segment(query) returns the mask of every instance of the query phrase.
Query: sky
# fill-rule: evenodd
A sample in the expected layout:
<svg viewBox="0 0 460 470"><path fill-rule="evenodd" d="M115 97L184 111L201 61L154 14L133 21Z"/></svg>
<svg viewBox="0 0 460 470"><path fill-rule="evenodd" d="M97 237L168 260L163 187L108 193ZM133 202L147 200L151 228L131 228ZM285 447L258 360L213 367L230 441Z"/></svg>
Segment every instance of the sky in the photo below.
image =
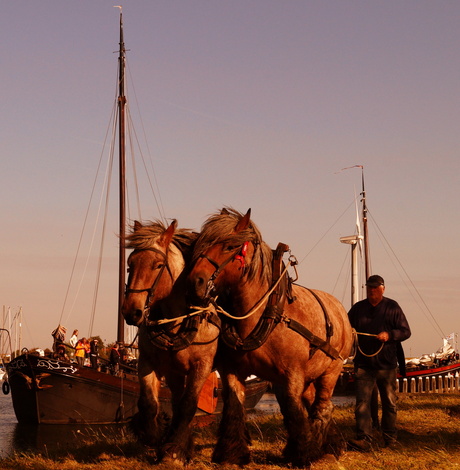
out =
<svg viewBox="0 0 460 470"><path fill-rule="evenodd" d="M148 221L159 217L176 218L180 226L198 230L209 214L227 205L244 212L251 207L253 219L272 248L280 241L288 244L299 262L299 284L333 293L349 309L349 247L339 242L339 237L355 234L355 197L361 190L361 170L352 166L363 165L370 221L371 271L386 278L386 296L398 300L411 325L412 337L404 343L407 357L431 353L441 346L443 336L460 332L458 305L460 251L458 247L460 167L459 149L460 97L460 3L456 1L276 1L268 0L196 1L117 0L122 7L129 79L133 84L129 109L138 108L140 127L157 180L156 195L141 193L146 201L139 218ZM0 297L4 313L22 311L21 347L51 347L51 332L60 320L67 328L69 338L74 327L112 342L116 335L116 291L117 221L108 225L109 247L103 259L110 271L102 277L94 324L89 327L94 281L82 281L78 296L66 295L91 191L106 135L116 89L119 11L110 0L44 1L0 2L1 68L0 159L1 232Z"/></svg>

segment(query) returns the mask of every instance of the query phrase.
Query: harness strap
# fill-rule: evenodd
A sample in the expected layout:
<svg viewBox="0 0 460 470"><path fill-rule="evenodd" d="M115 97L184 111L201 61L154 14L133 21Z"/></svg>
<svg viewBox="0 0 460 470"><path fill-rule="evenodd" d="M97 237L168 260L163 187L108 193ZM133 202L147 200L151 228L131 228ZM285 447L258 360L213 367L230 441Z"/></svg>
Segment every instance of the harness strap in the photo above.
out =
<svg viewBox="0 0 460 470"><path fill-rule="evenodd" d="M324 340L315 335L309 330L301 324L295 320L291 319L285 319L286 322L289 328L296 332L308 340L314 347L319 349L330 357L335 360L341 358L340 353L333 347L331 345L328 340Z"/></svg>
<svg viewBox="0 0 460 470"><path fill-rule="evenodd" d="M319 349L334 360L341 358L340 354L330 343L330 338L334 335L333 326L324 304L320 297L311 289L307 289L312 294L323 310L326 326L326 340L321 339L297 321L287 317L283 316L284 306L287 296L291 297L290 292L290 283L286 274L276 288L271 294L269 298L265 309L256 326L248 337L243 340L236 330L234 322L228 322L224 323L222 333L222 339L225 344L231 348L236 350L251 351L256 349L264 344L275 327L283 320L288 326L288 327L302 336L309 341L312 346L311 356ZM277 283L281 275L282 257L284 252L289 250L289 246L280 242L274 251L272 273L272 283ZM292 297L292 301L296 300Z"/></svg>
<svg viewBox="0 0 460 470"><path fill-rule="evenodd" d="M333 336L334 332L333 331L333 325L331 321L327 312L327 310L323 302L319 296L312 290L308 288L307 289L315 298L320 305L323 311L325 319L326 325L326 335L327 339L328 339Z"/></svg>
<svg viewBox="0 0 460 470"><path fill-rule="evenodd" d="M188 316L181 321L179 331L175 333L172 332L176 325L157 324L153 326L148 326L149 332L149 338L153 345L163 350L178 351L182 350L190 346L195 340L200 325L205 318L211 323L220 328L221 323L218 314L206 312L204 315L200 315Z"/></svg>
<svg viewBox="0 0 460 470"><path fill-rule="evenodd" d="M273 330L281 320L284 308L286 297L287 277L285 276L278 284L269 297L267 305L256 326L248 337L243 340L238 333L234 323L225 323L222 332L222 339L225 344L233 349L247 351L255 350L264 344ZM277 283L281 275L282 257L284 253L290 249L287 244L279 243L273 257L272 280L273 284Z"/></svg>

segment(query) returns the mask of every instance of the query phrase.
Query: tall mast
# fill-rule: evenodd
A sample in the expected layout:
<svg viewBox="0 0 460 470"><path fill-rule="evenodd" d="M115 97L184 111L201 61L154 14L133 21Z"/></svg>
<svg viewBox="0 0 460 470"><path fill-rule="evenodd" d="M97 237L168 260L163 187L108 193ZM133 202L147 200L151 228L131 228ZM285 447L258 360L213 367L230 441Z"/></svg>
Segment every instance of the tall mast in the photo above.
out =
<svg viewBox="0 0 460 470"><path fill-rule="evenodd" d="M125 89L125 48L123 34L123 25L121 7L120 9L120 29L119 56L118 60L119 70L118 116L119 134L119 284L118 317L117 340L119 342L124 343L124 319L122 313L122 306L124 297L125 285L125 265L126 261L125 254L125 233L126 217L125 200L126 196L125 173L125 108L126 104Z"/></svg>
<svg viewBox="0 0 460 470"><path fill-rule="evenodd" d="M364 174L364 167L361 165L356 165L342 170L346 170L352 168L361 168L362 172L362 190L361 194L363 226L363 236L360 232L358 210L357 208L357 222L358 234L339 238L340 242L351 245L351 305L353 305L360 300L360 295L362 284L359 283L358 270L358 247L362 239L363 241L365 277L364 283L366 282L369 276L369 249L368 238L367 215L367 210L365 197Z"/></svg>
<svg viewBox="0 0 460 470"><path fill-rule="evenodd" d="M370 274L369 248L368 231L367 216L366 197L364 181L364 169L362 166L362 194L361 192L362 200L362 213L363 219L364 253L365 275L365 280L366 282Z"/></svg>

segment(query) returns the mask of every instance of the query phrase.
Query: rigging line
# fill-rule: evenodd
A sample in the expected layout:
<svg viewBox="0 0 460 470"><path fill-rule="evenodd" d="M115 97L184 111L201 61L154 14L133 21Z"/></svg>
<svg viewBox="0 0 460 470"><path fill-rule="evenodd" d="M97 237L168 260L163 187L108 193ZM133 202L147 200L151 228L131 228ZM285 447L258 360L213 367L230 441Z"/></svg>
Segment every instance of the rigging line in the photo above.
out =
<svg viewBox="0 0 460 470"><path fill-rule="evenodd" d="M127 110L128 119L127 120L127 134L130 151L132 174L133 172L134 188L135 196L136 196L138 216L137 215L138 220L142 220L140 199L139 192L139 187L136 168L135 161L133 143L132 135L133 131L132 121L130 120L129 110ZM127 194L126 201L128 212L127 214L131 214L130 200L129 194L128 196L129 188L126 180L125 186L125 190ZM130 216L129 219L132 219L131 215Z"/></svg>
<svg viewBox="0 0 460 470"><path fill-rule="evenodd" d="M104 243L107 225L109 208L111 184L112 180L111 176L113 172L115 149L115 138L117 130L118 117L115 111L115 119L113 120L112 137L112 141L110 151L110 155L106 177L106 188L107 188L105 200L105 205L100 244L96 280L94 289L92 306L90 318L90 324L88 332L88 336L91 336L93 328L99 291L100 280L101 278Z"/></svg>
<svg viewBox="0 0 460 470"><path fill-rule="evenodd" d="M421 310L432 325L436 327L442 338L446 336L433 314L421 295L419 291L411 279L398 257L394 251L383 233L373 217L368 210L368 215L370 215L374 224L378 230L377 231L378 236L385 241L385 244L382 243L386 252L390 251L393 256L393 258L389 256L390 259L393 265L396 267L393 260L396 260L399 267L404 273L407 279L414 290L417 294L420 300L429 314L431 319L427 316L425 311L421 307ZM411 290L408 289L412 297L417 304L419 303L413 294ZM401 279L407 287L407 281L400 275Z"/></svg>
<svg viewBox="0 0 460 470"><path fill-rule="evenodd" d="M154 184L156 191L154 189L150 177L150 173L147 168L142 152L140 152L144 166L149 182L160 216L166 223L166 217L158 182L152 160L152 156L146 135L144 123L140 112L140 108L135 87L130 68L129 64L126 60L126 66L130 79L130 83L133 90L134 98L138 112L145 144L147 148L147 151L151 168L151 172L153 176ZM137 137L137 133L134 132L139 149L140 149L139 141ZM131 116L129 106L128 107L128 113L131 120ZM158 193L158 199L156 198Z"/></svg>
<svg viewBox="0 0 460 470"><path fill-rule="evenodd" d="M102 227L102 231L100 240L99 253L96 273L96 278L94 287L92 305L90 317L90 322L88 330L88 336L91 337L94 325L95 314L98 297L101 274L102 268L101 270L103 255L103 248L107 224L107 218L108 208L110 196L111 180L110 176L113 170L113 152L111 152L110 163L110 171L108 172L106 197L105 198L105 207Z"/></svg>
<svg viewBox="0 0 460 470"><path fill-rule="evenodd" d="M90 243L88 248L88 252L85 263L84 267L77 290L75 294L74 299L66 319L67 320L73 312L74 308L82 286L90 261L90 257L96 237L98 226L97 224L101 213L102 203L104 199L103 197L109 176L111 167L109 160L106 170L105 180L103 186L97 212L96 221L94 225Z"/></svg>
<svg viewBox="0 0 460 470"><path fill-rule="evenodd" d="M160 217L165 222L167 221L161 199L161 197L159 194L159 190L155 191L152 182L149 171L147 167L146 162L142 150L141 151L139 140L136 132L134 126L131 126L130 129L131 132L134 137L138 147L145 173L149 183L151 191L155 201ZM129 121L132 125L132 121L131 114L128 108L128 113L130 121ZM155 183L156 179L155 175L154 170L152 170L154 175ZM133 160L133 168L135 168L135 164ZM156 184L156 185L158 189L158 184ZM156 196L158 191L158 197Z"/></svg>
<svg viewBox="0 0 460 470"><path fill-rule="evenodd" d="M349 253L346 253L343 261L338 275L335 282L334 286L332 290L333 295L338 285L340 279L345 268L346 263L349 259ZM345 297L347 288L351 275L350 270L346 270L346 279L343 287L343 291L341 295L341 302L343 305Z"/></svg>
<svg viewBox="0 0 460 470"><path fill-rule="evenodd" d="M107 127L105 136L96 172L85 215L82 229L81 231L76 253L74 259L68 284L59 320L59 324L61 324L68 299L70 294L70 290L75 274L76 266L82 246L83 238L88 222L89 215L97 184L103 160L104 152L107 142L110 129L110 123L113 122L115 110L116 110L116 100L115 100L108 126ZM69 319L75 305L77 297L82 285L84 275L89 261L87 260L84 271L82 275L78 289L71 307L65 321ZM94 240L94 233L93 238Z"/></svg>
<svg viewBox="0 0 460 470"><path fill-rule="evenodd" d="M345 214L354 203L355 201L353 200L342 213L329 228L320 238L306 254L299 262L299 266L313 251L325 237L332 229L343 217Z"/></svg>

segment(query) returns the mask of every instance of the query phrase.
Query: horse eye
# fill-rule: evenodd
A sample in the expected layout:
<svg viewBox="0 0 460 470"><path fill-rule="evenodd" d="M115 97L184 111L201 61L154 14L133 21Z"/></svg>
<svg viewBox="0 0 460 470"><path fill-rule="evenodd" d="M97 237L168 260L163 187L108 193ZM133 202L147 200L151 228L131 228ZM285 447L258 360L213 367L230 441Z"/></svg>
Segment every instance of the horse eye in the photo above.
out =
<svg viewBox="0 0 460 470"><path fill-rule="evenodd" d="M157 265L155 269L161 269L164 265L165 264L161 264L161 263Z"/></svg>

